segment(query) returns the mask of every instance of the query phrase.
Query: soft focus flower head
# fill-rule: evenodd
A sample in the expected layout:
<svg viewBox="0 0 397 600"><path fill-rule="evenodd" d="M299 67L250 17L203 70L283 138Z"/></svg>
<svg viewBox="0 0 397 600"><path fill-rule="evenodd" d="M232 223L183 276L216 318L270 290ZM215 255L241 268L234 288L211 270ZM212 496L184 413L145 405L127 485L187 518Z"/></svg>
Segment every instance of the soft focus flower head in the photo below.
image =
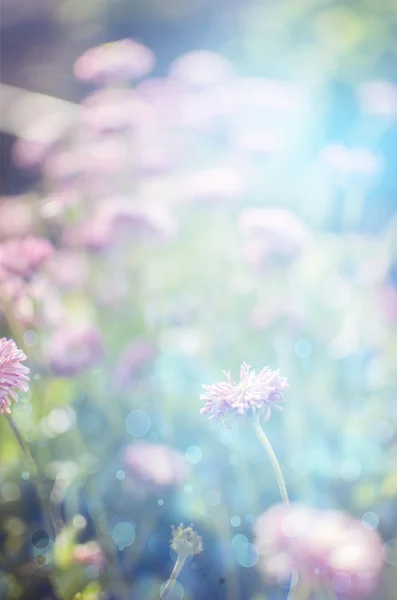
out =
<svg viewBox="0 0 397 600"><path fill-rule="evenodd" d="M29 369L25 366L21 364L27 358L23 351L16 346L15 342L11 339L1 338L0 341L0 413L11 413L11 400L18 402L18 397L17 392L20 391L24 392L28 391Z"/></svg>
<svg viewBox="0 0 397 600"><path fill-rule="evenodd" d="M12 274L23 278L28 279L53 255L53 247L47 239L30 236L20 239L10 239L0 245L0 268Z"/></svg>
<svg viewBox="0 0 397 600"><path fill-rule="evenodd" d="M0 240L24 237L32 232L35 222L33 211L25 197L21 196L17 197L0 197Z"/></svg>
<svg viewBox="0 0 397 600"><path fill-rule="evenodd" d="M201 410L201 414L209 414L210 419L226 425L235 418L244 418L253 414L258 414L260 419L265 420L270 418L272 409L280 409L280 403L283 398L283 393L288 387L287 380L279 375L278 371L272 371L267 365L257 375L248 364L244 362L240 370L240 380L237 384L231 379L230 372L225 372L226 382L215 383L211 385L203 385L205 392L199 398L207 402Z"/></svg>
<svg viewBox="0 0 397 600"><path fill-rule="evenodd" d="M189 466L183 454L167 446L159 444L151 444L144 442L139 442L130 445L125 448L122 454L122 458L129 475L133 477L138 483L156 487L170 487L177 486L183 482L187 477L189 473Z"/></svg>
<svg viewBox="0 0 397 600"><path fill-rule="evenodd" d="M105 561L105 557L103 552L99 544L95 541L90 541L83 544L76 545L74 552L74 558L77 563L87 566L91 565L96 567L100 572L104 567Z"/></svg>
<svg viewBox="0 0 397 600"><path fill-rule="evenodd" d="M149 366L153 364L158 354L158 350L150 339L140 338L132 341L124 350L116 368L116 382L122 389L134 383L139 375Z"/></svg>
<svg viewBox="0 0 397 600"><path fill-rule="evenodd" d="M112 82L120 82L138 79L150 73L155 65L155 57L152 51L143 45L131 39L125 39L114 42L110 42L98 47L92 48L88 50L75 62L74 69L75 76L80 79L88 81L100 85Z"/></svg>
<svg viewBox="0 0 397 600"><path fill-rule="evenodd" d="M180 556L185 557L201 553L203 550L203 545L201 537L195 532L191 526L185 528L183 524L180 524L176 529L171 525L172 533L171 542L170 547Z"/></svg>
<svg viewBox="0 0 397 600"><path fill-rule="evenodd" d="M190 52L183 55L175 60L170 67L170 75L182 83L192 87L203 87L221 83L233 77L234 73L233 65L226 59L220 55L210 51L200 50L201 51Z"/></svg>
<svg viewBox="0 0 397 600"><path fill-rule="evenodd" d="M262 569L265 576L272 580L287 581L295 570L301 578L310 581L319 578L333 586L336 592L342 591L349 597L361 598L374 590L381 568L381 542L377 531L365 529L360 522L340 511L323 511L299 504L274 506L258 518L255 525L256 545L259 551ZM344 590L338 589L338 582L343 579Z"/></svg>
<svg viewBox="0 0 397 600"><path fill-rule="evenodd" d="M359 86L358 93L362 109L367 113L371 114L394 117L397 113L397 87L393 85L389 82L380 80L381 81L369 81Z"/></svg>
<svg viewBox="0 0 397 600"><path fill-rule="evenodd" d="M99 362L103 355L103 347L101 335L97 329L90 325L84 325L80 326L63 326L54 332L47 345L46 356L49 365L54 374L61 376L74 376L83 372Z"/></svg>

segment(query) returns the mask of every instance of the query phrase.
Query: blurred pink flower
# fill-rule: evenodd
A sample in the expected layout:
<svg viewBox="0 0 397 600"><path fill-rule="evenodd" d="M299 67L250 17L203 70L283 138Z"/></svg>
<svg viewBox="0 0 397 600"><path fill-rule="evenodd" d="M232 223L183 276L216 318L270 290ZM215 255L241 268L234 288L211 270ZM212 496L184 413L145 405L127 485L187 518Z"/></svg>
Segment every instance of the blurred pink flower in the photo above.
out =
<svg viewBox="0 0 397 600"><path fill-rule="evenodd" d="M395 116L397 113L397 87L386 81L380 81L369 81L359 86L358 91L359 96L362 109L367 113L388 116Z"/></svg>
<svg viewBox="0 0 397 600"><path fill-rule="evenodd" d="M246 181L244 176L239 172L231 168L215 168L198 171L186 177L184 184L182 184L182 191L183 199L190 201L197 201L205 203L214 203L228 201L238 199L242 197L246 190Z"/></svg>
<svg viewBox="0 0 397 600"><path fill-rule="evenodd" d="M103 552L99 544L95 541L89 541L89 542L82 544L77 545L74 550L74 558L77 563L87 566L95 566L99 571L103 570L105 563L105 557Z"/></svg>
<svg viewBox="0 0 397 600"><path fill-rule="evenodd" d="M199 51L189 52L176 59L171 65L169 70L170 76L187 85L193 87L202 87L222 83L235 75L235 71L232 64L225 58L220 55L210 51L200 50Z"/></svg>
<svg viewBox="0 0 397 600"><path fill-rule="evenodd" d="M85 99L82 105L82 122L90 131L98 133L104 133L121 132L141 128L150 124L155 120L155 110L148 102L133 90L117 89L102 89L92 94Z"/></svg>
<svg viewBox="0 0 397 600"><path fill-rule="evenodd" d="M309 96L306 90L301 86L293 82L270 79L259 77L239 77L226 84L224 90L225 97L228 101L233 111L237 112L249 110L259 110L263 115L268 115L269 111L276 112L296 112L300 113L308 108L309 102Z"/></svg>
<svg viewBox="0 0 397 600"><path fill-rule="evenodd" d="M382 544L377 531L365 529L360 521L356 521L348 514L338 511L323 511L299 504L274 506L259 517L255 525L256 545L259 551L261 568L265 576L276 581L287 581L295 571L301 580L309 582L318 580L326 582L333 586L336 593L342 593L350 597L360 598L374 591L382 565Z"/></svg>
<svg viewBox="0 0 397 600"><path fill-rule="evenodd" d="M47 264L46 271L49 275L53 284L65 290L70 290L82 287L87 277L88 271L87 257L82 253L76 252L64 249L65 250L59 250Z"/></svg>
<svg viewBox="0 0 397 600"><path fill-rule="evenodd" d="M81 56L76 61L74 65L74 73L77 78L92 82L100 85L104 84L115 83L138 79L150 73L155 65L155 57L152 51L143 45L131 39L123 39L118 41L107 43L101 46L92 48L88 50Z"/></svg>
<svg viewBox="0 0 397 600"><path fill-rule="evenodd" d="M118 386L124 388L133 383L146 367L151 366L159 354L155 345L149 340L144 338L140 338L132 341L124 350L116 368L116 374L115 378Z"/></svg>
<svg viewBox="0 0 397 600"><path fill-rule="evenodd" d="M18 399L17 391L27 392L29 388L28 384L29 378L29 369L20 363L28 358L23 351L17 347L13 339L0 338L0 413L11 413L11 400L17 403Z"/></svg>
<svg viewBox="0 0 397 600"><path fill-rule="evenodd" d="M302 221L295 215L286 209L270 208L250 208L241 212L239 219L239 227L246 239L244 251L247 261L257 268L280 262L283 263L288 262L299 257L309 238L308 230Z"/></svg>
<svg viewBox="0 0 397 600"><path fill-rule="evenodd" d="M47 362L54 374L61 376L74 376L83 372L98 363L103 356L103 347L101 335L95 327L88 325L66 327L66 325L53 333L47 344L46 352Z"/></svg>
<svg viewBox="0 0 397 600"><path fill-rule="evenodd" d="M379 303L382 311L385 317L391 322L397 324L397 288L390 284L385 284L380 287L379 294Z"/></svg>
<svg viewBox="0 0 397 600"><path fill-rule="evenodd" d="M0 244L0 268L14 275L27 279L31 277L53 254L53 247L47 239L30 236L20 239L11 239Z"/></svg>
<svg viewBox="0 0 397 600"><path fill-rule="evenodd" d="M189 473L189 466L183 454L167 446L159 444L149 444L145 442L137 442L126 447L121 455L128 475L132 476L138 483L145 484L156 487L161 487L178 486L186 479Z"/></svg>
<svg viewBox="0 0 397 600"><path fill-rule="evenodd" d="M227 381L202 386L206 390L199 398L207 403L201 410L201 414L210 414L210 419L226 425L235 418L247 417L252 414L258 413L261 419L266 420L270 418L272 409L281 410L280 403L283 399L283 393L288 387L287 380L279 375L279 371L274 372L268 367L264 367L257 375L247 363L243 363L240 370L240 380L238 384L231 379L230 372L225 372Z"/></svg>
<svg viewBox="0 0 397 600"><path fill-rule="evenodd" d="M31 207L28 203L26 197L20 196L22 197L15 196L17 197L0 197L0 240L2 240L17 237L24 237L32 232L35 222L33 211Z"/></svg>

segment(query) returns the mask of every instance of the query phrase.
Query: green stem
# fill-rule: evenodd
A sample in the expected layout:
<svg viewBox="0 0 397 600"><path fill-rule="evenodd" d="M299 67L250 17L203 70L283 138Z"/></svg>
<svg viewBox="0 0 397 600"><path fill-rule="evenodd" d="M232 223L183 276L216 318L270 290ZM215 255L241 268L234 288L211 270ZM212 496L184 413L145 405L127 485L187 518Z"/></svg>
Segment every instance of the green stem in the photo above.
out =
<svg viewBox="0 0 397 600"><path fill-rule="evenodd" d="M277 458L270 443L261 426L259 420L259 416L257 415L254 421L254 429L257 437L259 441L265 450L267 454L276 477L278 485L282 500L284 503L288 504L289 500L287 492L283 475Z"/></svg>
<svg viewBox="0 0 397 600"><path fill-rule="evenodd" d="M161 596L162 600L167 600L171 592L175 585L177 579L181 571L186 559L186 556L178 555L175 565L169 579L166 583Z"/></svg>
<svg viewBox="0 0 397 600"><path fill-rule="evenodd" d="M7 415L7 419L20 446L29 466L30 473L32 474L32 478L38 488L38 484L40 481L40 475L35 461L26 442L22 436L16 424L11 415ZM37 488L37 495L37 496L42 508L43 514L48 519L50 527L49 527L54 538L56 538L57 530L56 526L52 517L50 503L49 501L46 502L46 506L43 506L42 499Z"/></svg>

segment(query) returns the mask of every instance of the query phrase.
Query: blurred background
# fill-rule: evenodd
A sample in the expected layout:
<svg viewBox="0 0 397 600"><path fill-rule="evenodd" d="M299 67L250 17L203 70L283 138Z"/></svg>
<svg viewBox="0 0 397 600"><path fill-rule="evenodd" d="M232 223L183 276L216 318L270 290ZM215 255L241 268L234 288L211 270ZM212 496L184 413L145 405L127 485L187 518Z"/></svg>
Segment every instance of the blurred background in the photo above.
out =
<svg viewBox="0 0 397 600"><path fill-rule="evenodd" d="M0 337L14 338L27 355L31 374L30 389L12 409L13 418L36 466L26 458L4 414L0 416L0 598L35 600L158 599L174 565L175 553L169 548L170 526L191 523L203 539L204 551L187 562L169 600L286 600L291 582L267 576L253 530L259 516L280 501L273 472L248 423L221 429L200 414L202 385L222 380L229 368L237 381L241 363L246 360L257 372L266 364L289 379L284 408L263 425L283 469L291 500L324 511L334 509L356 520L381 549L382 566L370 587L330 585L334 599L394 600L397 581L397 219L397 9L393 0L343 2L316 0L190 0L148 1L3 0L1 8ZM48 522L50 514L56 523L56 537ZM17 260L17 273L6 265Z"/></svg>

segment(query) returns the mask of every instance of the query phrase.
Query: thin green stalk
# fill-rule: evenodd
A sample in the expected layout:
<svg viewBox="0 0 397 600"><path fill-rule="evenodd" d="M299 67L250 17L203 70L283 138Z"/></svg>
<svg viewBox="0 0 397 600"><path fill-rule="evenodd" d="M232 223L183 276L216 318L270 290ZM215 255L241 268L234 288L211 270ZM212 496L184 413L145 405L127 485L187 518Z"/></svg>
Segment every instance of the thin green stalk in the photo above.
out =
<svg viewBox="0 0 397 600"><path fill-rule="evenodd" d="M7 415L7 419L20 446L28 464L30 473L33 475L33 481L35 479L36 489L40 480L40 475L35 461L26 442L20 432L16 424L11 415ZM37 495L39 501L42 506L43 515L48 519L52 535L56 539L57 529L51 513L50 503L48 500L44 506L41 497L37 488Z"/></svg>
<svg viewBox="0 0 397 600"><path fill-rule="evenodd" d="M174 568L164 588L161 596L162 600L167 600L171 592L174 587L177 580L187 557L186 556L178 555Z"/></svg>
<svg viewBox="0 0 397 600"><path fill-rule="evenodd" d="M267 454L276 477L278 485L282 500L284 503L288 504L289 500L287 491L283 475L277 458L270 443L261 426L259 420L259 416L257 415L254 420L254 427L255 433L259 441L265 450Z"/></svg>

